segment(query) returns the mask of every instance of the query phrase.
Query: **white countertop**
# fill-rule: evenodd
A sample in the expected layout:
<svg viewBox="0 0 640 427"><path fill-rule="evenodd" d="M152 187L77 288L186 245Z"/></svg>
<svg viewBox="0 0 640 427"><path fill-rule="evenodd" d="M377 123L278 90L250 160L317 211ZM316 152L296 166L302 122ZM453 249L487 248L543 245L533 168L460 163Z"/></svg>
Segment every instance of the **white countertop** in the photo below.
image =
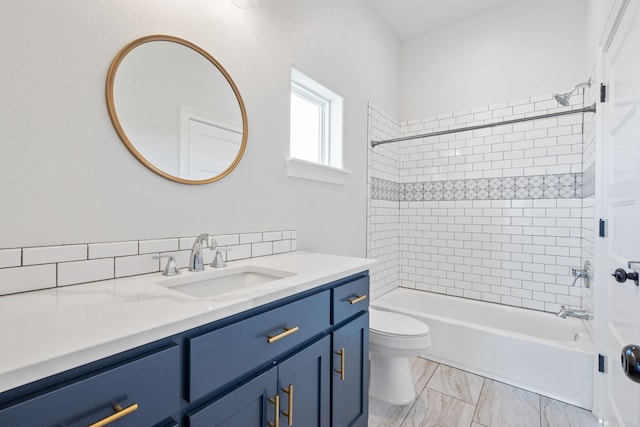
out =
<svg viewBox="0 0 640 427"><path fill-rule="evenodd" d="M229 262L227 267L252 266L288 271L295 275L252 287L231 292L206 300L193 298L158 284L170 279L158 273L57 288L0 297L0 392L178 333L327 283L369 269L376 261L366 259L302 252L282 254ZM182 277L205 273L182 270Z"/></svg>

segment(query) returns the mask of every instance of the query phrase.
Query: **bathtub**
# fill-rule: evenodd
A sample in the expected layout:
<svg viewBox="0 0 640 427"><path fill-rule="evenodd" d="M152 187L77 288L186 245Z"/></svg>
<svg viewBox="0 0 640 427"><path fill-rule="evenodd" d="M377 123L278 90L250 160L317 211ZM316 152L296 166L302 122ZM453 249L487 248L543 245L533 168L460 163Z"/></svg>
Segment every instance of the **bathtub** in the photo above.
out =
<svg viewBox="0 0 640 427"><path fill-rule="evenodd" d="M547 313L409 289L397 288L392 291L372 301L371 306L379 309L398 312L420 319L429 325L431 332L432 346L423 356L431 360L458 368L590 410L592 406L593 364L592 342L581 320L573 318L562 319Z"/></svg>

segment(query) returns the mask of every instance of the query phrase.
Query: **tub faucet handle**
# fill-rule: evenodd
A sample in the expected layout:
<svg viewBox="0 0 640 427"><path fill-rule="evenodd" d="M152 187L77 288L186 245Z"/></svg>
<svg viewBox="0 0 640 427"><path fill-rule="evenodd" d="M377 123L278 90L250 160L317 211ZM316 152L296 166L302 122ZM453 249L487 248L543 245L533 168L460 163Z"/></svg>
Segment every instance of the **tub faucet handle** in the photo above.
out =
<svg viewBox="0 0 640 427"><path fill-rule="evenodd" d="M584 279L584 283L586 288L590 288L591 270L591 266L588 260L586 260L583 268L577 267L570 267L570 273L574 278L573 282L572 282L571 286L575 286L579 278L580 279Z"/></svg>

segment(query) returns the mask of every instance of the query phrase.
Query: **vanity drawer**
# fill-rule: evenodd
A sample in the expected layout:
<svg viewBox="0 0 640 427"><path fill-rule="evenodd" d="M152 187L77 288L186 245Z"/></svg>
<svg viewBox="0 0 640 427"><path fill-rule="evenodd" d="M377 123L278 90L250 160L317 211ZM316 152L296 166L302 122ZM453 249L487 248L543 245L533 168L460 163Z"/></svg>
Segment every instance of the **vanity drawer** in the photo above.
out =
<svg viewBox="0 0 640 427"><path fill-rule="evenodd" d="M175 346L155 353L59 387L0 410L0 426L40 427L77 426L87 426L112 416L116 417L121 416L114 424L120 427L133 426L150 426L161 421L179 410L179 348ZM113 416L118 411L122 412Z"/></svg>
<svg viewBox="0 0 640 427"><path fill-rule="evenodd" d="M360 312L368 310L369 300L369 277L366 276L336 287L332 289L332 305L333 309L332 324L335 325Z"/></svg>
<svg viewBox="0 0 640 427"><path fill-rule="evenodd" d="M225 327L188 340L188 400L192 401L219 388L265 363L271 361L327 329L330 324L330 290L325 291L285 305Z"/></svg>

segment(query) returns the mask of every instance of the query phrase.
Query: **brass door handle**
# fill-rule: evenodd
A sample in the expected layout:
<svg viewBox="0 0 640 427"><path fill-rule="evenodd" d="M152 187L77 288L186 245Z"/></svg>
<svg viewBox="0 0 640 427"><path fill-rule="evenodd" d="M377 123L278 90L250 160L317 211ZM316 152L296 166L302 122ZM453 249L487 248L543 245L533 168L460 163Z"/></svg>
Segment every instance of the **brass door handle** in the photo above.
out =
<svg viewBox="0 0 640 427"><path fill-rule="evenodd" d="M288 419L288 426L292 426L293 424L293 386L291 383L287 388L283 389L283 393L284 392L288 394L288 412L282 411L282 415L286 416Z"/></svg>
<svg viewBox="0 0 640 427"><path fill-rule="evenodd" d="M273 399L269 398L268 401L273 404L274 404L275 409L274 410L275 418L273 423L270 422L268 423L269 427L279 427L279 411L280 413L279 406L279 396L277 393Z"/></svg>
<svg viewBox="0 0 640 427"><path fill-rule="evenodd" d="M88 427L102 427L107 425L135 411L138 409L138 405L139 404L135 403L123 409L119 404L114 405L113 409L117 412L95 423L89 425Z"/></svg>
<svg viewBox="0 0 640 427"><path fill-rule="evenodd" d="M335 372L339 373L342 381L343 380L345 379L345 348L343 347L342 346L341 351L336 351L335 354L341 356L341 366L340 370L336 369L335 368Z"/></svg>
<svg viewBox="0 0 640 427"><path fill-rule="evenodd" d="M298 331L300 327L297 326L290 328L285 328L284 327L285 331L275 336L267 335L268 340L267 340L269 344L277 341L281 339Z"/></svg>
<svg viewBox="0 0 640 427"><path fill-rule="evenodd" d="M368 297L367 296L366 294L361 296L356 296L355 298L351 299L350 299L347 301L351 304L354 304L364 300Z"/></svg>

